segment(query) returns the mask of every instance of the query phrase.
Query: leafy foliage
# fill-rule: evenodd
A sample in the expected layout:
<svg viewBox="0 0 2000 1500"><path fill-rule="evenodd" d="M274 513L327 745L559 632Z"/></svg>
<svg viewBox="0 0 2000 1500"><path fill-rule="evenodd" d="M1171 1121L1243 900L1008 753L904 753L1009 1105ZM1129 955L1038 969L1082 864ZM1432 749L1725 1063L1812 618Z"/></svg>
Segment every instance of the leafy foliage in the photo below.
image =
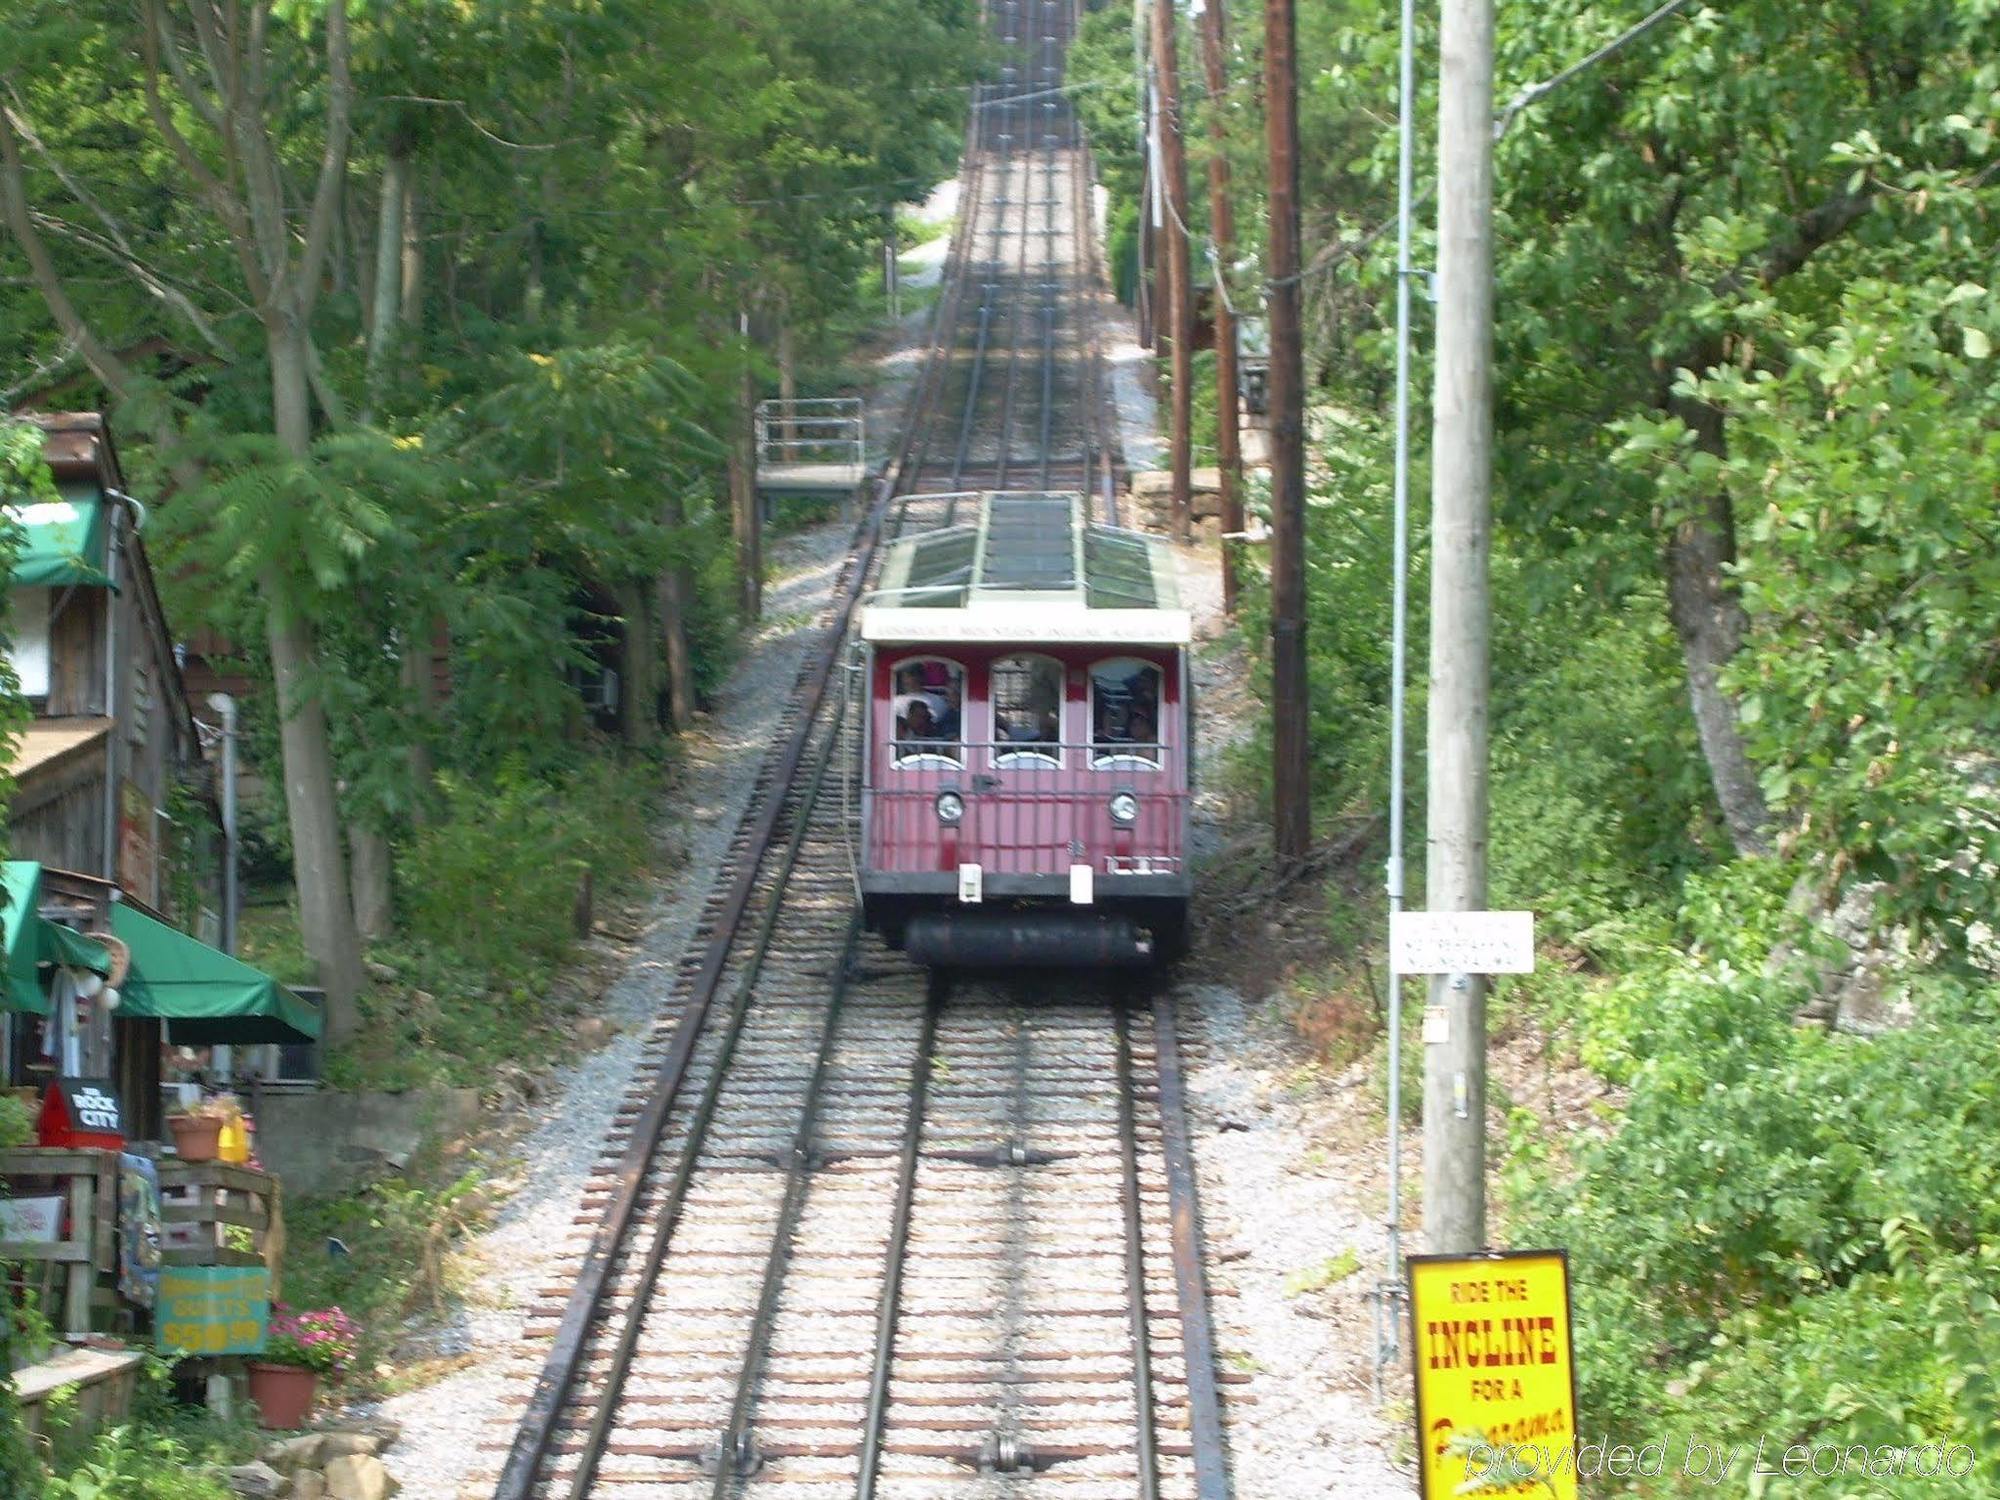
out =
<svg viewBox="0 0 2000 1500"><path fill-rule="evenodd" d="M950 167L978 49L971 0L629 1L522 6L313 4L222 33L206 8L23 0L9 7L0 170L26 210L1 250L0 331L19 363L0 383L51 404L115 406L134 489L165 504L150 538L175 626L222 635L253 682L284 675L299 704L282 769L275 710L253 702L250 743L265 786L285 789L292 817L251 810L279 861L293 836L328 844L333 826L392 839L423 819L433 768L484 779L509 762L552 777L572 763L585 727L576 678L627 646L622 736L650 744L665 718L682 724L727 666L737 624L724 454L744 421L744 382L767 378L757 351L782 324L809 361L851 334L883 233ZM331 883L338 846L307 851L309 928L320 968L358 976ZM435 653L451 662L449 691L433 692L423 667Z"/></svg>
<svg viewBox="0 0 2000 1500"><path fill-rule="evenodd" d="M1797 815L1793 847L1812 856L1832 884L1851 874L1885 882L1884 918L1942 934L1963 951L1967 926L1987 904L1990 871L2000 859L2000 796L1991 749L2000 666L2000 544L1990 498L2000 490L2000 362L1991 358L1991 329L2000 329L2000 301L1976 282L1909 284L1865 278L1843 291L1832 323L1801 316L1782 320L1791 356L1783 370L1720 370L1682 384L1692 397L1728 413L1732 442L1726 459L1696 451L1679 422L1629 422L1627 460L1653 473L1668 505L1693 488L1724 487L1749 525L1740 577L1756 635L1737 670L1747 734L1773 805Z"/></svg>
<svg viewBox="0 0 2000 1500"><path fill-rule="evenodd" d="M1574 1259L1586 1409L1619 1429L1638 1430L1678 1401L1689 1421L1721 1432L1796 1437L1851 1430L1854 1442L1912 1441L1911 1432L1986 1444L1990 1419L1954 1402L1956 1383L2000 1357L1987 1307L1996 1285L1990 1247L2000 1242L2000 1140L1990 1126L2000 1095L1986 1059L2000 1015L2000 987L1935 978L1924 986L1917 1024L1867 1041L1792 1024L1802 986L1763 971L1764 957L1788 924L1782 870L1745 868L1691 882L1681 933L1586 1000L1586 1057L1630 1094L1613 1133L1575 1143L1574 1174L1551 1182L1544 1168L1517 1167L1515 1234L1524 1242L1567 1243ZM1946 1287L1969 1300L1932 1322L1932 1296ZM1870 1347L1869 1362L1835 1357L1841 1348ZM1827 1368L1843 1369L1844 1391L1828 1387ZM1965 1347L1933 1340L1948 1325Z"/></svg>
<svg viewBox="0 0 2000 1500"><path fill-rule="evenodd" d="M171 1434L135 1425L122 1425L101 1433L75 1464L49 1479L43 1493L47 1500L226 1500L231 1494L218 1464L201 1462L183 1441Z"/></svg>

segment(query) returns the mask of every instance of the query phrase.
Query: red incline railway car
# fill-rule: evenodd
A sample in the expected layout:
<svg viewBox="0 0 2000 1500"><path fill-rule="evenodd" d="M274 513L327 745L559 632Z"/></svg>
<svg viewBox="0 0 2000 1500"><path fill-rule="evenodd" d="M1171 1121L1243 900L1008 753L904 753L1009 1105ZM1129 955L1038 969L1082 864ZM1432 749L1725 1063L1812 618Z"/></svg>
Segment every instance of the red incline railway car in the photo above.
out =
<svg viewBox="0 0 2000 1500"><path fill-rule="evenodd" d="M977 496L972 520L897 540L887 548L877 588L860 616L868 699L861 737L858 872L867 923L920 963L945 967L1138 965L1176 956L1184 945L1190 884L1187 861L1192 735L1187 657L1192 617L1179 604L1171 549L1155 539L1089 522L1086 498L1072 493L1006 493Z"/></svg>

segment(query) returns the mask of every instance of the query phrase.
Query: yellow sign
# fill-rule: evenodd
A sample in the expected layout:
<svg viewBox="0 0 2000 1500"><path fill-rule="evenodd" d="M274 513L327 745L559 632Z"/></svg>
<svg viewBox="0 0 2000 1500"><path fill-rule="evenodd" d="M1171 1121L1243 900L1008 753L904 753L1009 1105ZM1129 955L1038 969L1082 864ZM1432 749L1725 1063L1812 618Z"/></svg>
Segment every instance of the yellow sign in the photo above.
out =
<svg viewBox="0 0 2000 1500"><path fill-rule="evenodd" d="M1571 1500L1577 1495L1577 1425L1566 1256L1560 1250L1492 1253L1468 1257L1412 1256L1408 1258L1420 1473L1424 1500L1446 1500L1472 1479L1489 1481L1482 1495L1539 1495Z"/></svg>
<svg viewBox="0 0 2000 1500"><path fill-rule="evenodd" d="M162 1353L213 1356L262 1352L269 1315L270 1275L266 1267L163 1267L156 1311L156 1342Z"/></svg>

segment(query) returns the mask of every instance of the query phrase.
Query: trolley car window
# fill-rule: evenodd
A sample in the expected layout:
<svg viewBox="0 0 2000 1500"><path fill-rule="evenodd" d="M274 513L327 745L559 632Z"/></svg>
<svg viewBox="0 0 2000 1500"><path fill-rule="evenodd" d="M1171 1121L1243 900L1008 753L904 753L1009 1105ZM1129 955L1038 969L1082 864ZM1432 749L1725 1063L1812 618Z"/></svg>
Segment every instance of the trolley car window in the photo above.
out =
<svg viewBox="0 0 2000 1500"><path fill-rule="evenodd" d="M996 765L1061 764L1061 711L1064 673L1060 663L1044 657L1014 656L997 659L992 663L990 692L994 722L994 756Z"/></svg>
<svg viewBox="0 0 2000 1500"><path fill-rule="evenodd" d="M929 657L901 660L892 667L892 746L898 766L961 765L964 670L957 662Z"/></svg>
<svg viewBox="0 0 2000 1500"><path fill-rule="evenodd" d="M1162 671L1155 665L1131 659L1115 659L1094 664L1090 674L1093 765L1100 768L1158 768L1161 759L1160 714Z"/></svg>

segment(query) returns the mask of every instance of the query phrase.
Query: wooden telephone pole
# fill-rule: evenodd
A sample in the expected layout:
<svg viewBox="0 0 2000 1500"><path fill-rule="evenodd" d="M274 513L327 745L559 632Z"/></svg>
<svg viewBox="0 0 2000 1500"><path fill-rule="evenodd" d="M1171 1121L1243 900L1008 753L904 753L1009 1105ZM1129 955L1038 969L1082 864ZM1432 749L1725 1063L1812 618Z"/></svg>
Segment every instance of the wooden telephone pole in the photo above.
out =
<svg viewBox="0 0 2000 1500"><path fill-rule="evenodd" d="M1167 285L1167 334L1171 341L1170 496L1173 532L1180 542L1192 539L1191 459L1192 348L1195 324L1187 218L1188 202L1186 159L1181 116L1174 0L1152 0L1152 66L1156 91L1161 183L1166 211L1161 231L1161 266Z"/></svg>
<svg viewBox="0 0 2000 1500"><path fill-rule="evenodd" d="M1488 800L1489 582L1491 475L1493 0L1441 0L1437 300L1434 393L1430 682L1428 726L1428 821L1427 906L1434 911L1481 910L1486 902ZM1429 994L1434 1018L1442 1008L1445 1033L1425 1046L1423 1218L1429 1251L1464 1254L1484 1246L1486 980L1481 975L1436 975Z"/></svg>
<svg viewBox="0 0 2000 1500"><path fill-rule="evenodd" d="M1304 405L1301 311L1296 26L1293 0L1265 0L1266 137L1269 162L1269 290L1272 550L1273 794L1275 852L1281 865L1296 865L1306 857L1310 843L1310 738L1304 595Z"/></svg>
<svg viewBox="0 0 2000 1500"><path fill-rule="evenodd" d="M1237 562L1240 543L1227 538L1244 530L1241 484L1240 409L1236 319L1225 294L1225 278L1234 256L1233 204L1226 113L1228 78L1223 0L1204 0L1202 15L1204 77L1209 99L1210 158L1208 166L1211 228L1216 250L1215 334L1217 375L1218 459L1220 490L1223 601L1225 612L1233 617L1237 608Z"/></svg>

